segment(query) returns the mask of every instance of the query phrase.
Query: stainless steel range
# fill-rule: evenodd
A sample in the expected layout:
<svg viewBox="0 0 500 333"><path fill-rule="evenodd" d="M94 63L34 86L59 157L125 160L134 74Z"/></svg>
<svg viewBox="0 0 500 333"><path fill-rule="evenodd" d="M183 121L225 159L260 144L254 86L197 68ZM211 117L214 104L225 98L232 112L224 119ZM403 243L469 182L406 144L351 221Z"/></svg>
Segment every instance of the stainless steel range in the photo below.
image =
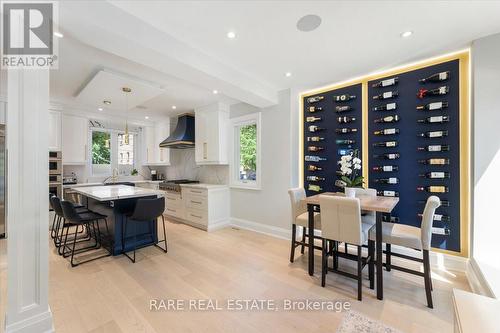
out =
<svg viewBox="0 0 500 333"><path fill-rule="evenodd" d="M158 185L160 190L176 192L180 192L181 188L180 184L194 184L199 183L199 181L183 179L179 179L181 180L166 180L162 182Z"/></svg>

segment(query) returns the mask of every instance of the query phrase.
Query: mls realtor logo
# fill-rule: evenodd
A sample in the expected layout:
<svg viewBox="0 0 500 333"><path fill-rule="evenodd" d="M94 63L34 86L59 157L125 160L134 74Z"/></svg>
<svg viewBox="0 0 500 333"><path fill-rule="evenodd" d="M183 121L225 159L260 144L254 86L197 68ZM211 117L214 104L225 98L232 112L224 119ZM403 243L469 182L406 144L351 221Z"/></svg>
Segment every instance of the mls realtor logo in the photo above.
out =
<svg viewBox="0 0 500 333"><path fill-rule="evenodd" d="M10 2L4 1L2 4L2 45L1 67L46 68L55 68L57 57L54 52L56 48L54 44L53 32L55 3L49 2Z"/></svg>

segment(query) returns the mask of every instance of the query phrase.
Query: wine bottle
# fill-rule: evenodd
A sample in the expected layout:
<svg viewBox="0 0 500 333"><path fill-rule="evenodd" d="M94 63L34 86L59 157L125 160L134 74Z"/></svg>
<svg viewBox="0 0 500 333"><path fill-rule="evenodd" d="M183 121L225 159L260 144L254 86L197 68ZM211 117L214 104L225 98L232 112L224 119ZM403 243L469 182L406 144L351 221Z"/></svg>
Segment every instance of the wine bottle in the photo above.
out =
<svg viewBox="0 0 500 333"><path fill-rule="evenodd" d="M430 131L422 133L417 134L418 138L419 137L436 138L449 136L448 135L448 131L446 130L442 131Z"/></svg>
<svg viewBox="0 0 500 333"><path fill-rule="evenodd" d="M442 123L449 122L450 120L449 116L435 116L431 117L428 117L424 119L418 119L417 122L420 123Z"/></svg>
<svg viewBox="0 0 500 333"><path fill-rule="evenodd" d="M339 128L335 129L335 132L340 134L353 133L357 132L357 129L355 128Z"/></svg>
<svg viewBox="0 0 500 333"><path fill-rule="evenodd" d="M324 158L318 156L306 155L305 157L305 161L312 162L326 161L328 159Z"/></svg>
<svg viewBox="0 0 500 333"><path fill-rule="evenodd" d="M337 145L350 145L355 143L355 140L345 139L337 139L336 142Z"/></svg>
<svg viewBox="0 0 500 333"><path fill-rule="evenodd" d="M445 186L437 186L433 185L435 186L421 186L417 187L417 191L425 191L431 193L445 193L449 192L449 188Z"/></svg>
<svg viewBox="0 0 500 333"><path fill-rule="evenodd" d="M434 214L433 220L435 221L446 222L451 222L451 217L448 215ZM421 218L423 217L423 214L420 213L416 215Z"/></svg>
<svg viewBox="0 0 500 333"><path fill-rule="evenodd" d="M399 117L398 115L392 115L384 117L374 120L375 123L393 123L398 122L400 118Z"/></svg>
<svg viewBox="0 0 500 333"><path fill-rule="evenodd" d="M450 71L443 71L445 72L440 72L432 75L426 78L420 79L419 81L420 83L435 82L439 82L448 80L450 77Z"/></svg>
<svg viewBox="0 0 500 333"><path fill-rule="evenodd" d="M449 228L445 227L444 228L432 227L432 233L434 234L447 236L450 235L451 232Z"/></svg>
<svg viewBox="0 0 500 333"><path fill-rule="evenodd" d="M396 216L392 216L384 215L382 216L382 220L383 222L394 223L398 223L400 222L400 218Z"/></svg>
<svg viewBox="0 0 500 333"><path fill-rule="evenodd" d="M447 108L448 108L449 103L446 101L441 101L439 102L435 102L424 105L417 106L416 109L419 110L425 110L429 111L440 110Z"/></svg>
<svg viewBox="0 0 500 333"><path fill-rule="evenodd" d="M319 185L309 184L308 189L310 191L319 192L323 190Z"/></svg>
<svg viewBox="0 0 500 333"><path fill-rule="evenodd" d="M321 107L310 106L308 109L309 112L312 113L316 112L321 111L324 109Z"/></svg>
<svg viewBox="0 0 500 333"><path fill-rule="evenodd" d="M449 91L449 87L447 86L441 86L441 87L434 89L429 90L427 89L422 88L418 90L417 96L418 98L423 99L424 97L433 96L446 95Z"/></svg>
<svg viewBox="0 0 500 333"><path fill-rule="evenodd" d="M430 158L432 159L428 159L418 160L418 163L428 165L446 165L450 164L450 160L445 158Z"/></svg>
<svg viewBox="0 0 500 333"><path fill-rule="evenodd" d="M373 143L373 147L394 147L398 146L398 142L396 141L383 141L385 142L381 142Z"/></svg>
<svg viewBox="0 0 500 333"><path fill-rule="evenodd" d="M448 151L450 150L450 146L448 145L427 145L429 146L422 147L418 147L417 150L419 151L438 152L444 151Z"/></svg>
<svg viewBox="0 0 500 333"><path fill-rule="evenodd" d="M381 159L392 160L399 159L400 155L399 153L388 153L384 154L376 154L372 156L377 159Z"/></svg>
<svg viewBox="0 0 500 333"><path fill-rule="evenodd" d="M323 137L315 136L311 137L307 137L307 141L310 142L316 142L323 141L324 139Z"/></svg>
<svg viewBox="0 0 500 333"><path fill-rule="evenodd" d="M354 117L349 117L345 116L343 117L338 117L337 119L338 123L349 123L354 121L357 119Z"/></svg>
<svg viewBox="0 0 500 333"><path fill-rule="evenodd" d="M373 132L374 135L390 135L399 134L399 129L395 128L389 128L385 129L379 130Z"/></svg>
<svg viewBox="0 0 500 333"><path fill-rule="evenodd" d="M316 152L324 150L324 147L314 146L309 146L308 145L307 150L311 152Z"/></svg>
<svg viewBox="0 0 500 333"><path fill-rule="evenodd" d="M382 100L394 98L398 96L398 91L390 91L374 96L373 95L373 99L378 100Z"/></svg>
<svg viewBox="0 0 500 333"><path fill-rule="evenodd" d="M447 200L441 200L440 203L441 201L441 206L444 207L450 207L450 202ZM426 204L426 200L420 200L416 202L419 204L424 205Z"/></svg>
<svg viewBox="0 0 500 333"><path fill-rule="evenodd" d="M384 105L377 106L371 109L374 111L386 111L395 110L397 107L397 105L394 101L393 103L389 103Z"/></svg>
<svg viewBox="0 0 500 333"><path fill-rule="evenodd" d="M399 179L395 177L392 177L388 178L377 178L373 179L374 184L375 183L386 184L397 184L399 183Z"/></svg>
<svg viewBox="0 0 500 333"><path fill-rule="evenodd" d="M392 197L399 197L399 192L395 191L377 191L377 195L379 196Z"/></svg>
<svg viewBox="0 0 500 333"><path fill-rule="evenodd" d="M340 112L346 112L352 110L352 107L348 105L345 105L341 106L336 106L335 108L335 112L339 113Z"/></svg>
<svg viewBox="0 0 500 333"><path fill-rule="evenodd" d="M419 177L423 178L434 179L439 179L450 178L450 173L448 172L429 172L427 173L419 174Z"/></svg>
<svg viewBox="0 0 500 333"><path fill-rule="evenodd" d="M339 95L333 96L333 100L336 102L345 102L356 98L356 96L355 95L343 94L341 95Z"/></svg>
<svg viewBox="0 0 500 333"><path fill-rule="evenodd" d="M377 87L386 87L396 85L398 82L398 77L395 77L393 78L382 80L376 83L372 84L372 87L376 88Z"/></svg>
<svg viewBox="0 0 500 333"><path fill-rule="evenodd" d="M372 167L372 170L376 172L389 172L398 171L398 166L394 165L382 165L380 166L376 166Z"/></svg>
<svg viewBox="0 0 500 333"><path fill-rule="evenodd" d="M308 176L306 177L307 181L324 181L325 179L324 177L314 176Z"/></svg>
<svg viewBox="0 0 500 333"><path fill-rule="evenodd" d="M352 153L354 151L351 149L338 149L337 153L340 157L341 156L347 155Z"/></svg>
<svg viewBox="0 0 500 333"><path fill-rule="evenodd" d="M320 171L324 170L322 168L315 165L308 165L307 169L309 170L307 171Z"/></svg>
<svg viewBox="0 0 500 333"><path fill-rule="evenodd" d="M316 132L320 131L325 130L325 129L315 125L312 125L308 127L309 132Z"/></svg>
<svg viewBox="0 0 500 333"><path fill-rule="evenodd" d="M315 103L320 101L324 99L324 96L315 96L307 98L307 102L310 103Z"/></svg>
<svg viewBox="0 0 500 333"><path fill-rule="evenodd" d="M313 122L320 121L323 119L320 117L315 117L311 116L306 118L306 122Z"/></svg>

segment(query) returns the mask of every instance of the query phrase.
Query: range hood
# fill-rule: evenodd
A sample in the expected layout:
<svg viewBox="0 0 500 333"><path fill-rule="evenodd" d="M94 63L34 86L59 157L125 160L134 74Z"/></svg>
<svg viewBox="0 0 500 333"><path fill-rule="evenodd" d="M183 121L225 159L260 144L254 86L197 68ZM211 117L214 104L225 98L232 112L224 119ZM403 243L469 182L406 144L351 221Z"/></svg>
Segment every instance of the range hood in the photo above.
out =
<svg viewBox="0 0 500 333"><path fill-rule="evenodd" d="M185 149L195 147L195 127L194 116L190 114L186 114L179 116L176 128L175 129L170 136L158 145L162 148Z"/></svg>

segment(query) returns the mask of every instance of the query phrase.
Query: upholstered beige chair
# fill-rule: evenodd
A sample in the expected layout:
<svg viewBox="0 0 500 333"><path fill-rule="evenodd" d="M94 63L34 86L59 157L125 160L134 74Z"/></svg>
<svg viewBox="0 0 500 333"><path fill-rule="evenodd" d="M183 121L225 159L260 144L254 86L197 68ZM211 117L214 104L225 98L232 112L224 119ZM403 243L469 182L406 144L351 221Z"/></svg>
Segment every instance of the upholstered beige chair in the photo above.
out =
<svg viewBox="0 0 500 333"><path fill-rule="evenodd" d="M340 274L358 280L358 300L362 300L362 270L370 258L362 258L362 246L368 239L368 233L372 225L367 223L363 223L361 217L360 202L358 198L353 198L337 196L320 195L319 199L320 203L322 218L322 235L323 239L322 262L322 286L325 286L326 279L328 256L333 256L334 264L333 271ZM357 260L357 276L343 271L339 271L337 263L338 257L343 257ZM338 242L343 242L357 246L357 256L338 252ZM373 265L370 270L370 280L373 280ZM333 242L334 246L328 246L327 242Z"/></svg>
<svg viewBox="0 0 500 333"><path fill-rule="evenodd" d="M288 191L291 203L291 214L292 234L291 247L290 262L294 262L295 248L300 245L302 255L304 252L304 247L309 245L306 242L306 237L308 238L308 242L311 241L315 241L309 239L307 230L308 226L308 216L307 205L301 201L306 198L306 194L304 188L293 188ZM314 228L321 231L321 219L319 213L314 213ZM296 227L298 226L302 227L302 241L296 241Z"/></svg>
<svg viewBox="0 0 500 333"><path fill-rule="evenodd" d="M361 213L362 222L373 226L376 222L376 213L373 211L366 211L362 210ZM372 188L356 188L354 189L355 195L355 197L362 196L377 196L377 190ZM345 253L348 253L348 246L346 242L344 245L344 249Z"/></svg>
<svg viewBox="0 0 500 333"><path fill-rule="evenodd" d="M432 227L435 211L440 205L440 199L436 196L430 196L427 200L424 210L420 228L403 224L383 222L382 227L382 239L384 243L396 245L422 251L423 253L423 259L407 256L392 252L387 254L423 263L424 267L424 272L416 271L390 264L391 268L424 277L427 301L429 308L433 308L432 295L431 296L432 286L429 253L431 247ZM372 228L369 233L369 252L374 250L374 242L376 238L375 233L375 228ZM390 260L388 257L386 261Z"/></svg>

